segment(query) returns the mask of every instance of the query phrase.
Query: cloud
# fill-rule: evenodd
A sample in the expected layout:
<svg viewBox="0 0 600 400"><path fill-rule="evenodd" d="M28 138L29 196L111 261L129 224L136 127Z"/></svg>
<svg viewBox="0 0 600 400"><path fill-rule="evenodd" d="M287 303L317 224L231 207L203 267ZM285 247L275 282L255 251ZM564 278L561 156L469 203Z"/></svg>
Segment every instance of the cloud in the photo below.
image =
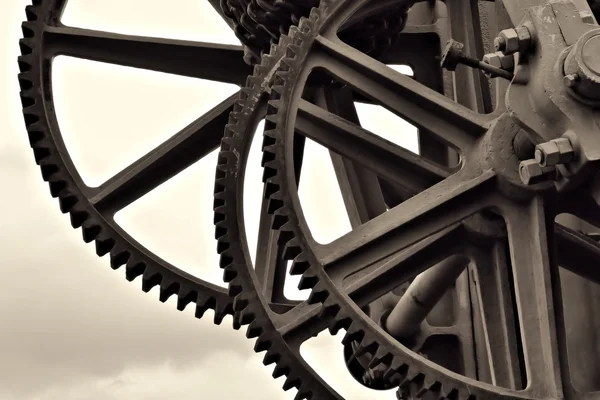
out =
<svg viewBox="0 0 600 400"><path fill-rule="evenodd" d="M241 399L256 400L281 398L282 393L279 382L272 379L270 383L267 379L269 373L266 368L256 368L256 359L246 359L231 351L224 351L217 354L213 354L200 362L181 365L174 365L171 361L154 365L129 368L118 373L99 379L92 377L64 383L45 390L32 396L31 400L163 400L167 398L182 400L195 400L199 398L216 399Z"/></svg>

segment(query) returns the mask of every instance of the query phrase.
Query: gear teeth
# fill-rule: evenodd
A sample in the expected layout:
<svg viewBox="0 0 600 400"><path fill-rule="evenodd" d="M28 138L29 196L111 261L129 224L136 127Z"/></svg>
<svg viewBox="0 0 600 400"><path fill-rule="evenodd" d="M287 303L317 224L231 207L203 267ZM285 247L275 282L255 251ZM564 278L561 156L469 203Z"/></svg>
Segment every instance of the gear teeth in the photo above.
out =
<svg viewBox="0 0 600 400"><path fill-rule="evenodd" d="M240 281L239 277L236 276L234 279L229 282L228 291L228 295L233 298L239 295L243 291L243 287Z"/></svg>
<svg viewBox="0 0 600 400"><path fill-rule="evenodd" d="M300 388L297 393L294 397L294 400L298 400L311 399L312 397L312 391L308 389L302 389Z"/></svg>
<svg viewBox="0 0 600 400"><path fill-rule="evenodd" d="M360 357L364 355L368 354L372 355L376 353L379 347L379 344L373 339L367 336L366 335L363 339L355 352L355 357Z"/></svg>
<svg viewBox="0 0 600 400"><path fill-rule="evenodd" d="M233 307L234 311L243 311L248 306L249 302L248 298L243 297L239 294L234 300Z"/></svg>
<svg viewBox="0 0 600 400"><path fill-rule="evenodd" d="M261 335L263 336L259 336L255 343L254 348L254 352L259 353L265 351L272 347L272 340L266 335Z"/></svg>
<svg viewBox="0 0 600 400"><path fill-rule="evenodd" d="M228 302L226 303L216 302L216 299L213 301L217 304L214 308L214 318L213 320L216 325L220 325L222 322L225 316L233 314L234 312L232 304Z"/></svg>
<svg viewBox="0 0 600 400"><path fill-rule="evenodd" d="M191 303L197 302L198 294L195 290L191 289L185 289L181 288L179 292L177 298L177 310L182 311Z"/></svg>
<svg viewBox="0 0 600 400"><path fill-rule="evenodd" d="M251 323L251 322L255 320L255 315L247 309L240 312L239 313L239 323L242 325L247 325Z"/></svg>
<svg viewBox="0 0 600 400"><path fill-rule="evenodd" d="M216 299L212 297L205 297L203 298L199 298L196 303L195 316L195 317L199 319L203 317L204 313L209 309L215 309L216 307Z"/></svg>
<svg viewBox="0 0 600 400"><path fill-rule="evenodd" d="M140 261L135 260L130 258L126 265L125 274L127 280L132 281L139 276L143 274L146 268L146 264Z"/></svg>
<svg viewBox="0 0 600 400"><path fill-rule="evenodd" d="M353 342L361 342L365 335L364 331L359 327L357 323L353 321L347 329L346 327L346 333L341 343L346 346Z"/></svg>
<svg viewBox="0 0 600 400"><path fill-rule="evenodd" d="M173 295L177 294L180 289L180 285L178 282L163 280L160 285L159 301L164 303Z"/></svg>
<svg viewBox="0 0 600 400"><path fill-rule="evenodd" d="M282 376L290 374L290 370L289 366L283 363L280 363L276 365L272 374L272 377L276 379Z"/></svg>
<svg viewBox="0 0 600 400"><path fill-rule="evenodd" d="M301 244L298 238L293 238L287 242L284 246L283 252L282 255L283 259L288 260L292 260L298 256L302 253Z"/></svg>
<svg viewBox="0 0 600 400"><path fill-rule="evenodd" d="M70 219L72 227L76 229L82 226L85 221L89 218L89 214L87 212L83 211L76 210L72 210L70 213Z"/></svg>
<svg viewBox="0 0 600 400"><path fill-rule="evenodd" d="M309 270L303 274L299 282L298 287L300 290L311 289L315 287L317 285L318 281L318 277L314 274L309 271L311 270Z"/></svg>
<svg viewBox="0 0 600 400"><path fill-rule="evenodd" d="M276 352L273 348L271 348L267 350L265 355L263 359L263 363L266 367L267 366L271 364L279 362L281 358L280 354Z"/></svg>
<svg viewBox="0 0 600 400"><path fill-rule="evenodd" d="M149 292L151 289L160 284L163 278L159 272L151 268L146 268L143 274L142 279L142 290L145 292Z"/></svg>
<svg viewBox="0 0 600 400"><path fill-rule="evenodd" d="M305 259L304 255L299 255L299 256L295 258L290 269L290 275L301 275L305 273L308 269L310 267L310 263ZM315 285L312 285L311 288Z"/></svg>
<svg viewBox="0 0 600 400"><path fill-rule="evenodd" d="M88 219L84 223L82 227L82 237L85 243L89 243L94 240L98 237L101 231L101 227L98 225L92 222Z"/></svg>
<svg viewBox="0 0 600 400"><path fill-rule="evenodd" d="M329 296L328 290L320 280L313 288L313 289L307 300L308 304L317 304L325 302Z"/></svg>
<svg viewBox="0 0 600 400"><path fill-rule="evenodd" d="M64 213L68 213L78 202L78 200L76 196L72 195L70 195L63 197L59 198L59 203L61 212Z"/></svg>
<svg viewBox="0 0 600 400"><path fill-rule="evenodd" d="M342 313L338 313L335 317L333 322L329 328L331 334L333 335L337 335L341 329L348 329L348 327L350 327L352 321L350 317L347 316Z"/></svg>
<svg viewBox="0 0 600 400"><path fill-rule="evenodd" d="M127 263L131 255L131 254L128 250L120 248L112 248L110 256L110 262L111 268L115 270Z"/></svg>
<svg viewBox="0 0 600 400"><path fill-rule="evenodd" d="M368 365L369 369L373 369L381 365L390 365L393 360L393 355L382 347L379 347Z"/></svg>
<svg viewBox="0 0 600 400"><path fill-rule="evenodd" d="M301 381L299 377L289 374L286 378L282 386L283 390L286 391L290 390L290 389L299 387L301 385Z"/></svg>
<svg viewBox="0 0 600 400"><path fill-rule="evenodd" d="M392 365L385 371L383 375L383 379L390 381L394 380L394 384L398 385L398 386L402 385L402 382L405 381L409 370L409 366L405 363L396 364L396 361L393 361Z"/></svg>
<svg viewBox="0 0 600 400"><path fill-rule="evenodd" d="M314 36L314 27L320 24L330 3L339 8L339 3L321 0L318 9L312 9L310 19L301 18L299 27L290 29L291 38L281 36L279 47L274 47L272 55L264 55L254 69L255 75L247 78L247 87L241 93L232 113L222 144L216 178L219 182L215 186L216 238L223 243L218 246L225 280L229 282L229 292L235 299L235 309L234 324L248 325L247 336L256 339L254 351L260 352L266 351L263 362L267 365L275 363L274 377L287 376L283 389L298 387L297 399L307 398L330 399L338 397L317 380L294 374L303 368L292 350L271 323L272 319L265 308L266 302L256 290L256 280L251 271L246 271L245 256L239 248L240 235L236 223L236 214L230 211L238 200L234 182L238 175L248 139L244 137L246 124L270 84L271 90L263 136L263 166L264 196L268 202L268 211L271 216L272 228L279 231L279 241L284 259L292 260L292 274L302 274L301 286L313 289L308 303L323 303L323 316L334 317L329 327L333 333L346 328L345 342L355 341L361 344L362 352L374 355L376 365L395 365L396 369L388 368L384 371L397 382L407 380L409 369L397 352L386 352L376 341L382 339L376 334L364 335L371 328L360 320L352 321L353 313L338 305L340 300L330 286L332 282L319 279L324 273L316 263L312 268L309 262L310 253L297 230L297 221L292 209L288 208L288 188L281 153L283 148L279 131L286 106L284 96L289 95L291 75L296 72L299 64L304 56L305 43ZM434 383L430 385L424 380L422 386L436 391L439 386ZM283 55L280 65L276 66L279 55ZM236 153L233 158L225 153Z"/></svg>
<svg viewBox="0 0 600 400"><path fill-rule="evenodd" d="M223 281L226 283L232 282L237 276L237 272L229 268L225 268L223 271Z"/></svg>
<svg viewBox="0 0 600 400"><path fill-rule="evenodd" d="M246 336L248 339L260 337L261 334L263 334L263 329L258 322L258 321L254 320L247 326Z"/></svg>
<svg viewBox="0 0 600 400"><path fill-rule="evenodd" d="M322 319L326 319L335 318L341 310L340 306L332 301L331 302L331 298L328 298L323 304L323 306L320 313L320 318Z"/></svg>

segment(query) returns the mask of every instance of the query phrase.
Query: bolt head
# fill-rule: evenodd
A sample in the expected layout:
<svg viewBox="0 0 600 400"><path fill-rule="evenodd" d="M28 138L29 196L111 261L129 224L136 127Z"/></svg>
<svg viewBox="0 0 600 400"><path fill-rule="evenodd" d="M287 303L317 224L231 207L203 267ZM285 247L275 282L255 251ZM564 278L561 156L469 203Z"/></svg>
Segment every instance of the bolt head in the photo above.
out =
<svg viewBox="0 0 600 400"><path fill-rule="evenodd" d="M535 158L536 160L542 168L566 163L572 160L575 156L575 152L568 138L561 138L555 139L548 142L537 145L535 149Z"/></svg>
<svg viewBox="0 0 600 400"><path fill-rule="evenodd" d="M554 166L560 163L560 150L557 145L552 141L551 141L537 145L535 151L536 155L536 159L541 167Z"/></svg>
<svg viewBox="0 0 600 400"><path fill-rule="evenodd" d="M513 70L515 66L515 59L514 55L505 55L500 52L495 53L500 57L501 64L501 68L505 70Z"/></svg>
<svg viewBox="0 0 600 400"><path fill-rule="evenodd" d="M505 50L506 46L506 42L503 37L499 37L501 36L494 38L494 47L497 52L502 52Z"/></svg>
<svg viewBox="0 0 600 400"><path fill-rule="evenodd" d="M498 52L496 53L492 53L484 55L483 60L483 62L498 68L502 68L502 64L501 59Z"/></svg>
<svg viewBox="0 0 600 400"><path fill-rule="evenodd" d="M451 39L447 42L446 46L442 55L441 64L440 62L441 67L450 71L454 71L462 58L464 58L464 44Z"/></svg>
<svg viewBox="0 0 600 400"><path fill-rule="evenodd" d="M544 166L546 161L544 152L537 148L535 150L534 157L537 163Z"/></svg>
<svg viewBox="0 0 600 400"><path fill-rule="evenodd" d="M516 29L505 29L500 32L498 38L499 43L504 43L504 49L499 49L502 53L506 55L515 53L519 51L519 35Z"/></svg>
<svg viewBox="0 0 600 400"><path fill-rule="evenodd" d="M556 178L556 171L555 167L541 167L537 161L533 159L529 160L521 161L519 168L519 174L522 182L526 185L532 185L544 182Z"/></svg>

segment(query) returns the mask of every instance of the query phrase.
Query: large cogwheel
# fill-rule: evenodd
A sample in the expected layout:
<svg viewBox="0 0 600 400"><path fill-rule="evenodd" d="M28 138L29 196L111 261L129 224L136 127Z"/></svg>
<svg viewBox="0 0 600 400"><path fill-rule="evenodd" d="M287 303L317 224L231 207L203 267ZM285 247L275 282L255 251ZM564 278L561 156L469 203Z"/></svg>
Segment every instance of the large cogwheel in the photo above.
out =
<svg viewBox="0 0 600 400"><path fill-rule="evenodd" d="M519 175L520 160L512 146L521 128L503 111L482 116L413 81L340 41L336 33L345 21L369 1L365 0L323 0L272 53L278 66L247 91L245 106L233 115L223 142L215 191L215 221L221 259L240 324L249 324L248 337L257 337L256 351L266 351L265 364L276 363L275 376L287 375L284 388L299 387L297 398L339 398L302 359L298 351L301 343L328 327L333 334L345 328L344 343L359 342L357 352L370 354L368 369L381 369L383 378L400 387L399 397L435 399L511 399L588 398L570 384L562 309L556 254L560 265L592 281L600 282L598 273L581 265L597 262L600 249L596 241L554 222L557 215L570 212L598 226L597 206L583 187L564 194L545 182L527 186ZM489 344L490 357L507 357L508 364L523 369L501 387L455 373L410 350L392 331L402 331L403 326L387 323L392 319L406 322L412 306L396 308L374 320L365 309L372 301L418 275L421 282L440 284L440 275L450 286L458 268L448 260L458 254L484 267L511 270L522 351L521 362L516 355L494 354L495 344ZM416 190L412 197L327 245L318 244L312 237L298 198L298 136L308 137L394 183ZM252 134L266 107L263 153L266 209L271 215L277 246L259 249L292 261L292 274L302 274L301 288L312 288L310 299L282 312L270 309L251 263L245 237L241 199L246 161ZM459 167L448 168L417 157L321 107L317 85L333 81L380 103L416 125L436 135L461 156ZM500 240L500 246L474 246L482 239ZM493 258L503 258L505 249L510 256L508 264L494 264ZM263 88L272 87L267 107ZM540 18L552 10L540 5ZM398 1L397 7L409 7L411 3ZM490 323L498 315L484 315ZM493 247L495 255L481 254ZM506 329L503 319L497 330Z"/></svg>
<svg viewBox="0 0 600 400"><path fill-rule="evenodd" d="M300 18L308 16L311 9L319 4L318 0L301 1L292 0L221 0L221 6L226 16L234 22L234 31L239 40L245 45L245 59L247 63L252 64L259 62L262 54L268 53L271 44L276 44L280 36L287 33L291 25L297 25ZM402 29L402 24L405 20L405 12L401 9L383 9L376 6L369 10L365 10L364 16L360 18L358 23L351 24L340 34L359 48L375 57L382 54L394 41L396 36Z"/></svg>
<svg viewBox="0 0 600 400"><path fill-rule="evenodd" d="M72 227L82 229L84 242L94 241L99 257L110 253L110 265L114 270L125 264L125 276L130 282L140 276L144 292L160 285L160 300L164 302L172 295L177 295L177 309L182 310L191 303L196 303L196 315L199 319L207 309L214 309L214 321L219 324L226 314L232 314L232 300L224 289L188 274L163 260L129 236L114 220L115 213L141 197L218 147L229 113L233 108L235 96L227 99L158 147L97 188L86 187L73 163L61 135L54 107L51 69L53 58L59 54L98 61L242 85L251 69L243 61L243 50L234 46L132 36L69 27L62 24L59 19L68 1L62 0L36 0L26 8L27 21L22 23L23 37L20 42L21 54L18 60L20 71L19 78L24 117L31 146L37 163L41 169L43 179L49 183L51 195L58 198L61 211L70 214Z"/></svg>

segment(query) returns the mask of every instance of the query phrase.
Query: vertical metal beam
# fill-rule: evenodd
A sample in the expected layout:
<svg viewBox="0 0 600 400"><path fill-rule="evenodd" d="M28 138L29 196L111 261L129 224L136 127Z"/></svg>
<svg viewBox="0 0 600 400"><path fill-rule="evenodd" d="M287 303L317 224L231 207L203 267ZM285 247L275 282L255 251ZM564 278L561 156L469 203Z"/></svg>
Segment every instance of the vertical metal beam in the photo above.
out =
<svg viewBox="0 0 600 400"><path fill-rule="evenodd" d="M388 210L386 206L378 179L374 173L359 166L335 153L330 151L331 158L343 199L352 227L355 228ZM336 88L328 87L317 93L316 104L360 126L360 124L354 103L351 90L347 88Z"/></svg>

